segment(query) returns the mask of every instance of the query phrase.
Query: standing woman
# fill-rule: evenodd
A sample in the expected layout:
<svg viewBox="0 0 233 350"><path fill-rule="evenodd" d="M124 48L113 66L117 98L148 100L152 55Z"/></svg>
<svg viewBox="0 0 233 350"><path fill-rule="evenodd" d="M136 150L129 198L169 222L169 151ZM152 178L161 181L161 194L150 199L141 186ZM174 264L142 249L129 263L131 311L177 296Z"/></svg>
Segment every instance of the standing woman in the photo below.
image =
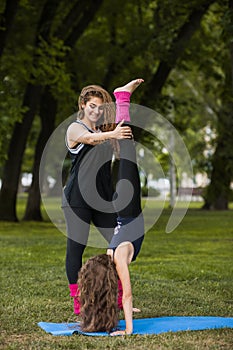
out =
<svg viewBox="0 0 233 350"><path fill-rule="evenodd" d="M111 174L111 160L112 160L114 140L118 139L131 138L132 133L130 128L121 124L115 126L113 106L111 97L106 90L99 86L95 85L90 85L82 89L78 102L79 108L77 118L68 128L66 136L66 144L72 158L72 166L68 180L64 190L62 205L66 222L67 232L66 271L69 283L70 295L74 300L74 310L75 314L80 314L80 309L79 300L75 296L79 294L77 282L79 271L82 265L82 256L87 244L91 222L97 227L100 232L109 243L111 240L116 222L116 215L112 206L112 200L113 190Z"/></svg>
<svg viewBox="0 0 233 350"><path fill-rule="evenodd" d="M141 200L140 181L136 158L136 153L133 139L128 140L119 140L120 148L120 157L118 177L118 181L116 189L116 197L121 199L117 202L116 210L118 215L117 220L117 225L113 236L108 248L107 254L98 255L88 260L83 266L79 274L81 314L82 319L81 323L81 327L83 331L91 332L102 331L112 332L111 335L120 335L131 334L133 331L133 319L132 315L133 311L140 311L137 309L133 309L133 302L129 269L129 264L134 261L139 253L144 237L144 223L141 206ZM116 98L117 111L116 120L121 126L122 120L130 122L129 108L130 102L130 96L135 89L143 82L143 79L136 79L122 87L115 90L114 94ZM117 293L117 281L118 277L122 283L123 295L122 301L126 325L124 330L114 330L118 322ZM126 203L126 199L130 200Z"/></svg>

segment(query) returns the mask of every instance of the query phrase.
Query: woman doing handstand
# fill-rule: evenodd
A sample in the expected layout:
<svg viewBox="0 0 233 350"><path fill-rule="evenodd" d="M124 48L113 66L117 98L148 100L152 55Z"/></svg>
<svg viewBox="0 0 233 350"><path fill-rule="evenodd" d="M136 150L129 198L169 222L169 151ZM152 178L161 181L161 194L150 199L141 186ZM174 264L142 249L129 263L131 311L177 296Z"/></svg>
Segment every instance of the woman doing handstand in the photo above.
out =
<svg viewBox="0 0 233 350"><path fill-rule="evenodd" d="M140 250L144 235L144 222L141 208L140 185L139 173L136 161L136 155L134 141L131 139L119 141L120 147L120 157L118 177L118 181L114 197L116 204L116 210L118 214L117 223L113 237L110 243L106 254L99 255L88 260L83 266L79 274L79 279L81 314L82 319L81 324L82 330L91 332L96 331L105 331L109 332L114 331L110 335L118 335L131 334L133 330L132 311L133 313L132 294L128 265L135 260ZM114 94L116 98L116 122L130 122L129 112L130 96L132 93L143 81L142 79L136 79L124 86L115 90ZM120 330L112 331L116 327L118 320L117 293L117 278L120 278L123 289L123 297L122 301L126 324L125 330ZM126 202L129 196L131 201Z"/></svg>

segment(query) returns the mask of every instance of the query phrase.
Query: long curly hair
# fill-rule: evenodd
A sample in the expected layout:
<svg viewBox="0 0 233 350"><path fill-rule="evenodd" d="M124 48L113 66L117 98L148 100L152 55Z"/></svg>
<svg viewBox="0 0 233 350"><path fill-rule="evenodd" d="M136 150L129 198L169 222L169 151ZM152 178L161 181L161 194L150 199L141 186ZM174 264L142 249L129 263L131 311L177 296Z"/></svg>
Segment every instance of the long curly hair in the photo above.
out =
<svg viewBox="0 0 233 350"><path fill-rule="evenodd" d="M103 102L103 114L99 121L98 120L98 125L102 132L103 131L109 131L114 130L116 126L115 123L115 104L114 104L110 95L105 89L98 85L89 85L85 87L84 87L81 92L78 99L78 118L82 120L84 116L84 112L82 108L82 105L87 103L91 98L92 97L96 97L100 98Z"/></svg>
<svg viewBox="0 0 233 350"><path fill-rule="evenodd" d="M117 326L118 320L118 314L119 314L117 302L118 288L118 278L115 265L112 261L110 256L106 254L102 254L91 258L83 265L79 273L78 283L79 287L79 299L81 308L80 312L81 320L80 326L83 331L90 332L104 331L109 332Z"/></svg>

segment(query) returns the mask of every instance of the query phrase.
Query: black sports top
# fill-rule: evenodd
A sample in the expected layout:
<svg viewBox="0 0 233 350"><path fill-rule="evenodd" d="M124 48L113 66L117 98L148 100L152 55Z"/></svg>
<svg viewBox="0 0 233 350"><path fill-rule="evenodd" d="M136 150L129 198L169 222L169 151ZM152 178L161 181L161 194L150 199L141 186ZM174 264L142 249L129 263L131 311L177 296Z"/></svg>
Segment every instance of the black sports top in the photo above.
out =
<svg viewBox="0 0 233 350"><path fill-rule="evenodd" d="M113 152L113 148L109 141L107 141L96 146L80 143L73 149L69 148L66 141L66 144L72 159L72 164L69 177L64 190L64 195L63 197L62 206L83 207L108 212L108 211L113 212L112 204L113 188L111 172L111 164ZM79 120L75 121L83 126L87 130L93 133L94 131L90 129L83 123Z"/></svg>

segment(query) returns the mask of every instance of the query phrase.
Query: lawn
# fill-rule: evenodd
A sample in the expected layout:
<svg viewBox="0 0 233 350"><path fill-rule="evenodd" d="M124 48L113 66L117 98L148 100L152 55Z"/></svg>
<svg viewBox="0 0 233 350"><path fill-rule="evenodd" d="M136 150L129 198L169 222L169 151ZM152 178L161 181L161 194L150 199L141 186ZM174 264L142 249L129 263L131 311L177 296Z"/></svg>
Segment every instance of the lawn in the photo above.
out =
<svg viewBox="0 0 233 350"><path fill-rule="evenodd" d="M50 349L128 349L140 350L149 349L233 349L233 329L227 329L172 333L148 336L108 337L104 338L79 336L65 337L55 337L46 333L37 326L39 321L56 322L72 322L76 320L72 310L72 303L69 296L64 264L65 254L65 236L49 222L38 223L34 222L6 223L0 222L1 253L1 349L41 349L45 350ZM134 316L139 318L176 315L185 316L224 316L233 317L233 211L211 212L201 211L196 203L187 213L182 222L172 233L165 233L165 229L170 213L170 209L165 209L154 227L147 233L138 259L130 266L134 298L134 305L142 310L141 314ZM104 249L88 247L85 252L84 259L96 254L104 252ZM159 204L151 202L151 216ZM24 200L19 202L19 216L23 210Z"/></svg>

